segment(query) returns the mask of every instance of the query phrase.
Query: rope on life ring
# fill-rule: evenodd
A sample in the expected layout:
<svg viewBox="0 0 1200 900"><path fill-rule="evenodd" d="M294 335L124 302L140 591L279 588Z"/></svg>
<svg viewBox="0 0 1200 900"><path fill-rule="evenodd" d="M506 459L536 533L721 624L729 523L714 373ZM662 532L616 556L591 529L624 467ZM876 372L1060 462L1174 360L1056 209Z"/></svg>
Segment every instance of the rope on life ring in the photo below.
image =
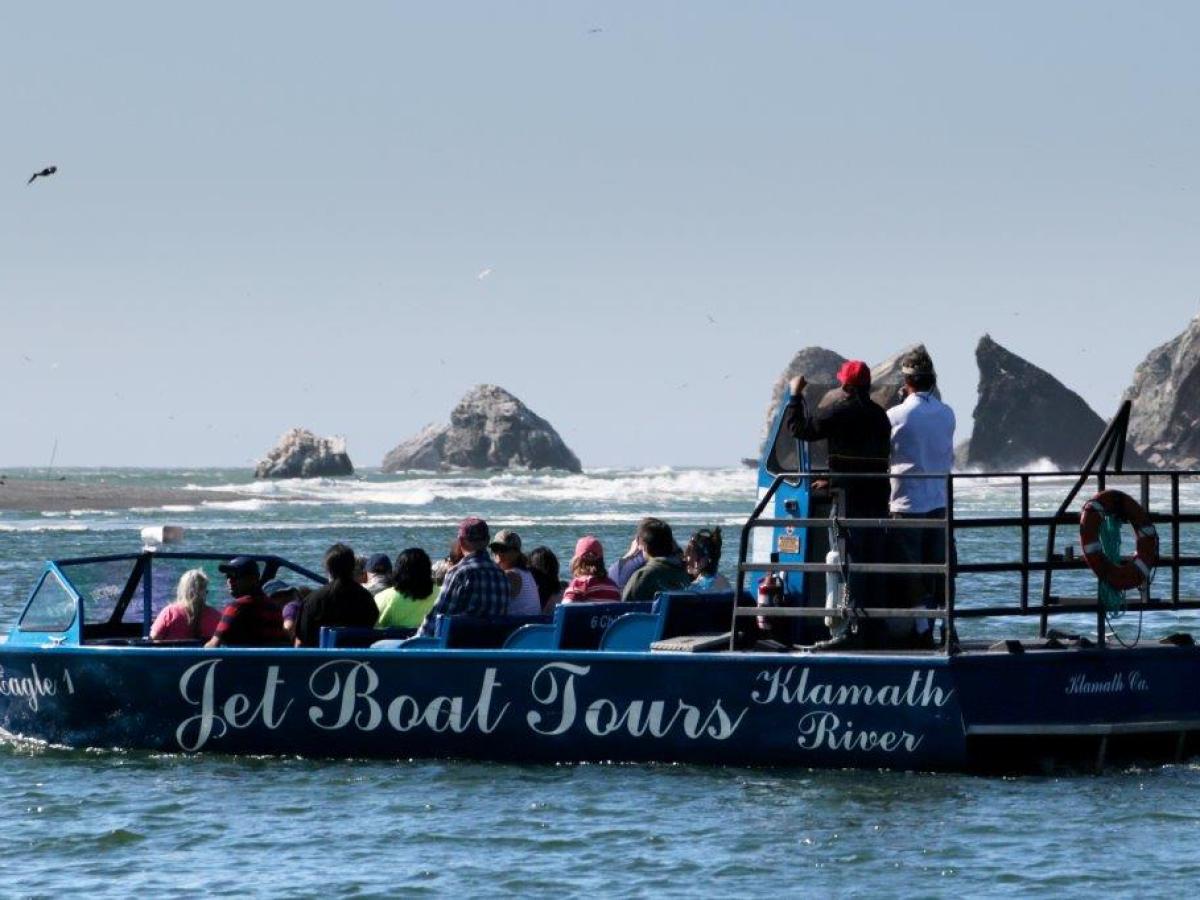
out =
<svg viewBox="0 0 1200 900"><path fill-rule="evenodd" d="M1157 564L1159 556L1159 544L1156 530L1146 511L1129 495L1117 490L1106 490L1096 494L1083 505L1080 518L1080 541L1083 554L1089 567L1099 579L1119 591L1124 591L1139 587L1150 579L1151 571ZM1133 526L1136 538L1136 555L1128 561L1110 560L1104 553L1100 538L1100 526L1106 516L1112 516Z"/></svg>

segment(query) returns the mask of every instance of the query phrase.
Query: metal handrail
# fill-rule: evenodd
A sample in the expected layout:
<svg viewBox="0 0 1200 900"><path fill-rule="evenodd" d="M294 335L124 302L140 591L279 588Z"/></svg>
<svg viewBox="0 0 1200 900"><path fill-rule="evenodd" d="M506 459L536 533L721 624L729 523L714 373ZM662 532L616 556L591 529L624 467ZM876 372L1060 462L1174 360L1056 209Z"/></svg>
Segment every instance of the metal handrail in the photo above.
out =
<svg viewBox="0 0 1200 900"><path fill-rule="evenodd" d="M947 502L945 519L824 518L767 518L762 515L782 484L829 479L875 479L896 477L888 473L785 472L777 474L741 530L736 596L744 596L747 572L858 572L912 574L939 574L946 578L946 605L932 609L870 608L871 616L943 619L951 635L955 617L1038 615L1042 637L1047 633L1049 616L1067 613L1097 612L1097 643L1104 647L1105 609L1097 601L1064 602L1052 592L1053 572L1086 570L1086 559L1055 553L1056 526L1076 523L1079 516L1067 511L1089 481L1094 480L1102 488L1112 476L1137 483L1142 505L1154 523L1169 525L1169 553L1160 554L1157 567L1170 571L1170 597L1166 600L1145 599L1124 605L1130 611L1200 609L1200 601L1180 597L1180 570L1200 566L1200 557L1181 553L1181 525L1200 524L1200 514L1180 512L1180 480L1200 478L1200 470L1136 470L1110 471L1097 468L1097 463L1108 466L1119 447L1106 448L1103 438L1081 471L1066 472L958 473L906 473L904 477L945 479ZM786 526L812 528L831 525L858 528L946 528L946 563L853 563L831 565L823 562L779 563L746 561L753 528ZM954 517L955 483L1014 478L1020 491L1021 513L1015 516ZM1019 608L996 606L955 611L954 579L957 574L1018 573L1021 579ZM951 550L958 531L1012 527L1020 532L1020 556L1019 560L957 563ZM1037 480L1073 478L1068 495L1052 515L1030 513L1030 485ZM736 608L732 619L752 617L853 618L857 615L819 607L767 607L745 606ZM1149 510L1151 482L1169 482L1170 512L1162 513ZM1033 559L1031 552L1031 532L1036 526L1050 529L1043 559ZM1041 602L1035 607L1030 603L1030 575L1039 572L1043 574ZM1105 438L1115 441L1111 435L1115 420Z"/></svg>

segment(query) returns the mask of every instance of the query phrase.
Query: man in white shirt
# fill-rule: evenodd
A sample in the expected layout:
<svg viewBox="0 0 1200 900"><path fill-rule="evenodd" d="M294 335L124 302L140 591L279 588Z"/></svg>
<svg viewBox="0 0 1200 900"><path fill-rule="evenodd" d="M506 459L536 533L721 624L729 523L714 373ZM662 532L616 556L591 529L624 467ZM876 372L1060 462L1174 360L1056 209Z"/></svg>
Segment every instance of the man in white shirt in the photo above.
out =
<svg viewBox="0 0 1200 900"><path fill-rule="evenodd" d="M923 349L908 354L901 362L905 399L887 412L892 427L890 469L892 473L890 511L893 518L945 518L947 499L944 478L902 477L911 473L950 473L953 463L953 441L956 422L953 410L934 395L936 375L931 358ZM946 559L945 533L943 528L895 529L892 537L896 563L944 563ZM895 600L898 606L942 606L945 600L945 580L940 574L896 577L897 594ZM914 638L919 645L933 645L929 619L891 621L889 631L903 644Z"/></svg>

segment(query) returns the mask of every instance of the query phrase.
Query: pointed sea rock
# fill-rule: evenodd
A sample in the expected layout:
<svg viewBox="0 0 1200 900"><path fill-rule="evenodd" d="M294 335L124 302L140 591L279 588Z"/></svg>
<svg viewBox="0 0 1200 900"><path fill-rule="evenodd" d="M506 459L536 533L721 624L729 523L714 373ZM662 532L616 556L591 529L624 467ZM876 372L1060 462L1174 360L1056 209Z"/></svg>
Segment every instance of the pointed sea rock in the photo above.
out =
<svg viewBox="0 0 1200 900"><path fill-rule="evenodd" d="M399 445L385 456L381 467L387 472L411 469L436 470L459 469L560 469L578 473L582 468L579 460L549 423L534 413L512 394L496 385L478 385L465 395L452 411L449 425L430 425L413 438Z"/></svg>
<svg viewBox="0 0 1200 900"><path fill-rule="evenodd" d="M1133 383L1124 396L1133 401L1129 429L1129 442L1153 465L1183 468L1200 468L1200 316L1196 316L1179 336L1153 350L1135 370Z"/></svg>
<svg viewBox="0 0 1200 900"><path fill-rule="evenodd" d="M340 437L320 437L305 429L293 427L283 435L278 442L258 464L255 471L255 479L306 478L353 475L354 468L347 452L345 440Z"/></svg>
<svg viewBox="0 0 1200 900"><path fill-rule="evenodd" d="M1103 432L1106 423L1082 399L1053 376L1006 349L986 334L977 345L976 355L980 376L973 432L963 461L969 467L985 470L1015 470L1048 458L1057 469L1075 470L1081 467ZM1125 464L1131 466L1133 454L1128 453Z"/></svg>

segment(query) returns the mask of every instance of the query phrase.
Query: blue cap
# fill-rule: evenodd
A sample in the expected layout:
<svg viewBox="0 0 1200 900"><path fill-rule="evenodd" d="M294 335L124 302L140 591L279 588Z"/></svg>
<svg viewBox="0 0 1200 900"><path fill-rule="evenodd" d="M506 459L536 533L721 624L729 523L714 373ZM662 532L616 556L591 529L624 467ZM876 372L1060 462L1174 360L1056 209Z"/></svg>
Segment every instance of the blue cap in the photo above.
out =
<svg viewBox="0 0 1200 900"><path fill-rule="evenodd" d="M392 564L390 559L385 553L376 553L369 558L366 565L366 571L373 574L387 574L392 572Z"/></svg>
<svg viewBox="0 0 1200 900"><path fill-rule="evenodd" d="M250 557L240 556L232 559L227 563L220 564L217 569L222 573L227 575L242 574L253 574L256 578L259 573L257 562Z"/></svg>
<svg viewBox="0 0 1200 900"><path fill-rule="evenodd" d="M268 596L272 596L281 593L288 592L294 590L292 586L284 580L276 578L266 582L262 587L263 593Z"/></svg>

